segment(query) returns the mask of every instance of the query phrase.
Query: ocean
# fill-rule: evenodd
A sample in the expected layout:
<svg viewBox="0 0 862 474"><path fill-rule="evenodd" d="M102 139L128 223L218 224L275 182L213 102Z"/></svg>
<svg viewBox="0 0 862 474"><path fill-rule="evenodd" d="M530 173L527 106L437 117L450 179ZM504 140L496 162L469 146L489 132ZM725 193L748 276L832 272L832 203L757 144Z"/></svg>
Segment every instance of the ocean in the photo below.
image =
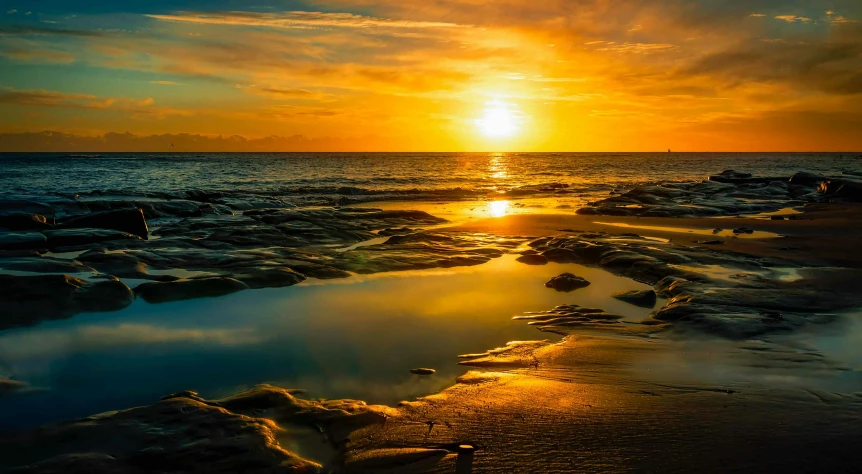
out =
<svg viewBox="0 0 862 474"><path fill-rule="evenodd" d="M326 206L378 201L438 201L480 199L500 197L513 198L552 194L565 185L568 196L588 200L607 195L609 191L628 188L637 184L704 179L709 174L728 169L764 176L789 176L802 170L833 176L848 170L862 170L862 160L853 153L556 153L330 153L197 153L177 154L109 153L87 155L47 153L0 153L0 208L14 208L13 204L3 205L2 201L57 201L65 199L185 199L197 192L217 193L235 204L245 201L266 201L251 207L297 207Z"/></svg>

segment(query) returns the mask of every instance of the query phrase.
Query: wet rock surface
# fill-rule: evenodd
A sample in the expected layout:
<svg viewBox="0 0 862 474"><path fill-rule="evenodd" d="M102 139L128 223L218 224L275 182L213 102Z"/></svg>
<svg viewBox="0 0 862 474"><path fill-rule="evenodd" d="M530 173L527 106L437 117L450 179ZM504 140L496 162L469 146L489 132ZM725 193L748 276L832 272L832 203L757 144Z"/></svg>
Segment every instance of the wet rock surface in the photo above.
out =
<svg viewBox="0 0 862 474"><path fill-rule="evenodd" d="M820 202L833 199L841 199L858 202L861 197L859 182L846 178L833 179L806 172L799 172L790 177L759 177L731 170L710 176L707 180L691 183L672 183L638 186L624 193L596 202L578 210L579 214L588 215L658 217L708 217L753 214L778 211L782 208L801 205L806 202Z"/></svg>
<svg viewBox="0 0 862 474"><path fill-rule="evenodd" d="M36 324L43 319L56 319L68 317L81 312L110 311L118 310L130 305L135 296L127 285L116 279L100 281L87 281L67 275L50 275L16 276L0 274L0 329Z"/></svg>
<svg viewBox="0 0 862 474"><path fill-rule="evenodd" d="M147 238L149 231L148 226L143 212L139 207L135 209L95 212L61 221L57 226L61 228L98 228L115 230L138 236L142 238Z"/></svg>
<svg viewBox="0 0 862 474"><path fill-rule="evenodd" d="M350 431L384 421L387 409L350 400L314 401L296 398L297 391L264 385L228 398L209 401L190 391L167 396L153 405L102 414L62 424L44 427L30 432L0 439L0 466L5 472L24 473L43 473L60 472L81 473L234 472L273 473L277 472L308 473L324 472L319 464L303 459L280 446L277 439L292 428L287 425L302 425L321 431L334 447L340 445Z"/></svg>
<svg viewBox="0 0 862 474"><path fill-rule="evenodd" d="M667 304L653 313L655 323L672 322L676 330L688 328L727 338L738 339L777 332L788 332L808 325L826 323L834 320L833 311L858 307L862 302L851 282L860 279L859 271L850 269L823 270L817 278L786 281L782 279L782 271L798 271L799 264L777 258L756 257L713 249L668 243L644 242L619 242L610 235L583 234L541 238L528 244L553 262L570 263L598 266L615 274L653 285L658 296L668 299Z"/></svg>
<svg viewBox="0 0 862 474"><path fill-rule="evenodd" d="M570 273L564 273L557 276L545 283L545 287L553 289L560 292L571 292L575 290L589 286L591 283L583 278Z"/></svg>
<svg viewBox="0 0 862 474"><path fill-rule="evenodd" d="M657 297L654 290L645 290L641 291L633 290L632 291L614 294L613 297L619 300L624 301L633 305L646 308L653 308L657 302Z"/></svg>
<svg viewBox="0 0 862 474"><path fill-rule="evenodd" d="M163 303L197 298L222 296L251 288L247 284L235 279L223 277L185 279L168 282L160 282L144 283L134 288L135 295L150 303Z"/></svg>
<svg viewBox="0 0 862 474"><path fill-rule="evenodd" d="M584 308L577 305L560 305L551 310L542 312L532 312L519 316L514 316L514 320L524 320L541 330L551 332L559 332L564 328L569 328L600 325L617 324L624 318L619 315L613 314L597 308ZM566 331L564 335L570 333Z"/></svg>

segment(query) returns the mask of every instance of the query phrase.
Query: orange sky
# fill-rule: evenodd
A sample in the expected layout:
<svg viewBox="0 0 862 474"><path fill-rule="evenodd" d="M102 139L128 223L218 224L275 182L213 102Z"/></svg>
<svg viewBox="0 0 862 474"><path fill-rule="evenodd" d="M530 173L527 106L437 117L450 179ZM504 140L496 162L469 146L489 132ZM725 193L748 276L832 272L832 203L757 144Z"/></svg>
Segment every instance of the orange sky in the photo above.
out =
<svg viewBox="0 0 862 474"><path fill-rule="evenodd" d="M118 148L162 149L167 140L147 136L184 133L205 135L191 141L177 138L184 149L230 147L209 137L239 135L250 140L271 136L288 137L248 143L248 148L375 151L650 151L670 148L681 151L862 150L862 23L862 1L566 0L502 0L272 1L241 11L238 3L172 0L98 7L89 2L45 2L37 12L23 2L0 15L0 134L59 131L70 148L96 145L81 138L128 132L141 138L111 141ZM0 135L0 149L46 149L44 135Z"/></svg>

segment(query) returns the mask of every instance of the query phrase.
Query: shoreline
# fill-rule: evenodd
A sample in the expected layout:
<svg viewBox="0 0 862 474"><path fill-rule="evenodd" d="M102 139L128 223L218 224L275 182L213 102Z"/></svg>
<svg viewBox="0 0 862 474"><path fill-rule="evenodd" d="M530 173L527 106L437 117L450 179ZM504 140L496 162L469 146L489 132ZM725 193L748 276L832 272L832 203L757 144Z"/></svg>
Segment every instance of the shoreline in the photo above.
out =
<svg viewBox="0 0 862 474"><path fill-rule="evenodd" d="M676 458L675 470L739 467L800 472L812 467L859 465L845 458L828 459L828 453L851 452L859 433L860 391L815 388L819 376L828 380L851 377L843 387L861 384L860 369L810 348L798 349L812 329L856 316L862 302L855 289L862 273L862 256L842 253L862 239L862 204L808 204L792 221L744 218L652 217L541 214L505 216L424 231L398 232L398 224L383 224L394 232L388 243L345 251L363 255L362 267L328 255L337 270L384 272L467 265L485 265L505 254L519 254L525 261L580 264L649 284L668 303L640 322L601 319L577 308L538 319L528 313L538 330L564 335L563 341L515 344L460 359L468 372L440 392L390 408L351 401L305 401L279 389L263 387L239 397L210 401L188 392L146 407L44 428L2 440L13 450L18 443L52 443L61 456L36 465L39 455L32 453L19 472L44 472L56 467L90 469L106 460L92 454L104 449L104 440L95 435L81 446L64 445L63 438L90 429L111 431L125 425L122 435L140 442L142 434L134 426L142 416L158 427L174 409L194 409L204 424L216 420L241 431L255 426L250 446L263 442L275 457L242 459L249 465L290 462L297 472L313 472L320 467L292 455L270 440L278 430L295 423L322 428L333 448L332 459L316 460L342 472L386 472L405 468L413 472L454 472L459 459L458 444L474 447L473 467L482 472L512 472L530 458L550 472L577 468L589 473L615 469L668 469L661 455L669 444L685 454L710 441L712 448L703 458ZM782 235L775 238L716 237L661 227L704 230L742 228ZM712 352L723 354L737 370L722 378ZM768 444L756 445L758 431L782 426ZM112 453L114 463L130 462L129 446ZM798 384L768 380L775 373L801 378ZM800 277L788 280L774 269L798 269ZM171 452L174 446L161 448L194 464L194 453ZM429 219L420 214L385 214L398 219ZM198 427L180 427L175 436L191 436ZM820 435L812 451L809 432ZM421 263L429 259L439 259L430 268ZM743 425L752 431L740 435Z"/></svg>

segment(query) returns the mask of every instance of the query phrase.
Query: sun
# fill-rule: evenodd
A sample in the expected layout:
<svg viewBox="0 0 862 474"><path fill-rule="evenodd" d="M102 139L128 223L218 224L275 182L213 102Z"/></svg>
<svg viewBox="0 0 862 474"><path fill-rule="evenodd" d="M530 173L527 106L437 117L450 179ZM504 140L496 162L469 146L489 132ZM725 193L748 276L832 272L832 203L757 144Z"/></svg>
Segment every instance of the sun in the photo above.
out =
<svg viewBox="0 0 862 474"><path fill-rule="evenodd" d="M518 131L518 122L516 114L512 111L510 106L499 101L492 101L485 110L484 116L476 121L481 133L487 137L492 138L500 138L512 136Z"/></svg>

